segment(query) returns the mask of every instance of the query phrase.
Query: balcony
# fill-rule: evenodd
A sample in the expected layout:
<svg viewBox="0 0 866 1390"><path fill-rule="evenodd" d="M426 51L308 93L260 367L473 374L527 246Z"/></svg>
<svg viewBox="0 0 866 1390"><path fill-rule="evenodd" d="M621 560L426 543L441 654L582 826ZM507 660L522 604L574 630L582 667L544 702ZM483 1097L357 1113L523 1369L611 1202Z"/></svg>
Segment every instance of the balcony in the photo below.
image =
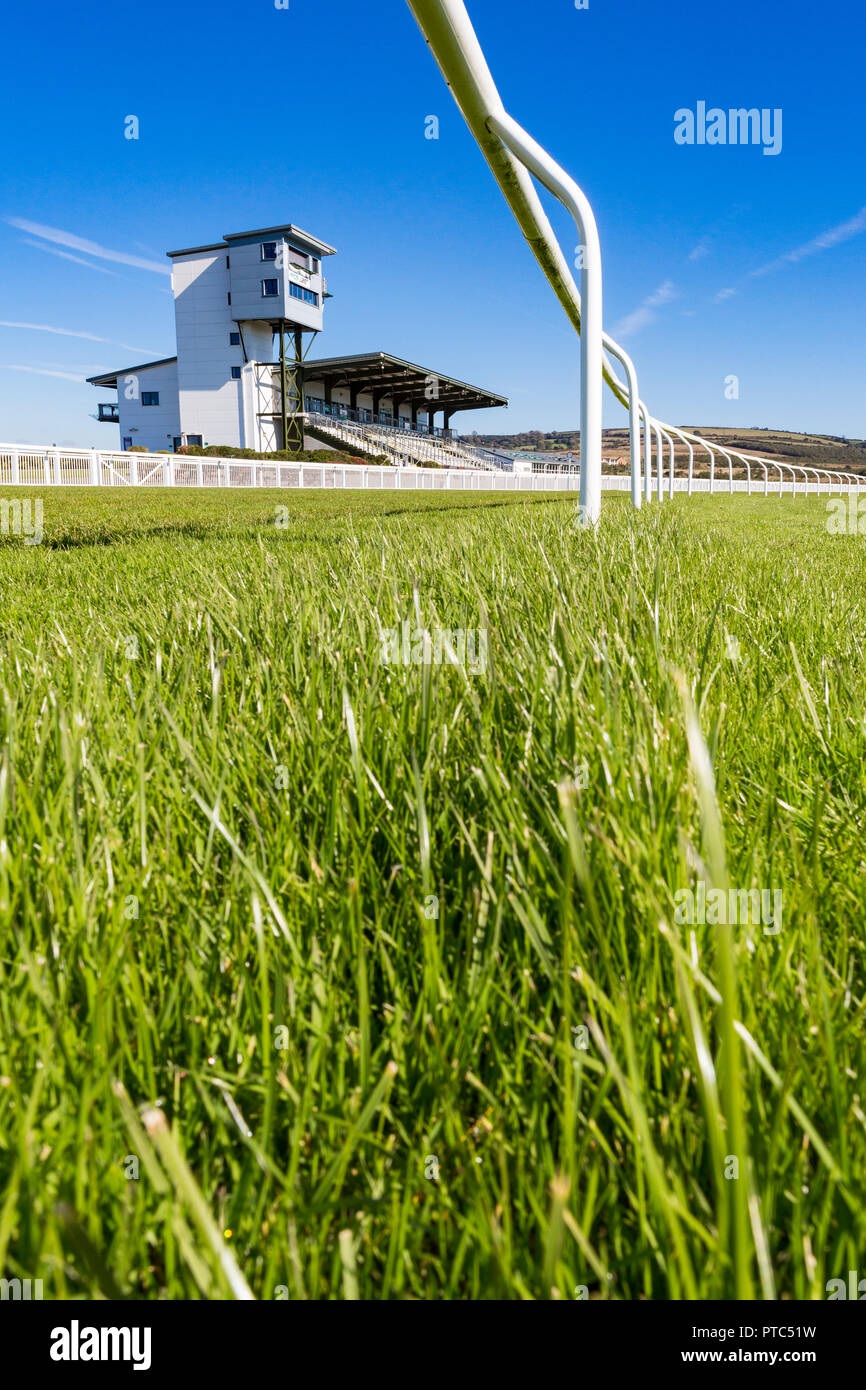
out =
<svg viewBox="0 0 866 1390"><path fill-rule="evenodd" d="M103 422L119 424L119 408L117 403L100 403L98 406L98 414L97 418L99 422Z"/></svg>

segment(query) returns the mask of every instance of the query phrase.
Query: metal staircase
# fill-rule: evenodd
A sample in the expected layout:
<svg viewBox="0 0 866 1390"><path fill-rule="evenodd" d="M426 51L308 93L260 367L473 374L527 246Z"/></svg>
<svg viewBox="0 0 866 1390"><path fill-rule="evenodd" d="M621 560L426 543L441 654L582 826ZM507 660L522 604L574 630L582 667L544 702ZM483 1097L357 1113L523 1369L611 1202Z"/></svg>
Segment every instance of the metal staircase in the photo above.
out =
<svg viewBox="0 0 866 1390"><path fill-rule="evenodd" d="M341 449L348 447L368 456L385 456L389 462L401 467L423 466L478 471L495 471L498 465L495 456L485 451L446 438L351 418L348 411L343 415L306 411L304 432L322 442Z"/></svg>

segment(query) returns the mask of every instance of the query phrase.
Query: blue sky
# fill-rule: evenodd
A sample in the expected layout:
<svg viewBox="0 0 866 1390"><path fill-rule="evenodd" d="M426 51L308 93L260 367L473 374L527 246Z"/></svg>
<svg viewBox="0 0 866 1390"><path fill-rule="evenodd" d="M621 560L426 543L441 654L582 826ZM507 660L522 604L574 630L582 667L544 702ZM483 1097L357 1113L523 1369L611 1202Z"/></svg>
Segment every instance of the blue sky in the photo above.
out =
<svg viewBox="0 0 866 1390"><path fill-rule="evenodd" d="M382 349L510 396L511 408L462 417L479 431L570 428L578 423L578 345L449 95L404 0L290 0L286 11L267 0L187 6L162 3L74 7L52 1L7 10L1 111L5 171L0 200L0 440L113 446L117 429L92 420L100 394L83 377L175 352L166 249L210 242L229 232L293 221L339 247L327 269L332 292L316 356ZM864 437L866 166L863 157L862 11L853 3L745 0L709 7L629 0L591 0L584 11L569 0L467 0L506 106L582 185L594 206L602 241L606 328L621 337L637 363L643 395L658 416L678 423L763 425ZM676 145L674 112L701 102L720 108L782 109L782 153L767 157L758 146ZM568 253L577 241L572 222L551 202L553 223ZM139 117L140 139L124 139L126 116ZM608 399L606 424L622 423L625 413ZM425 140L425 119L440 120L439 140ZM725 379L739 378L739 399L726 399Z"/></svg>

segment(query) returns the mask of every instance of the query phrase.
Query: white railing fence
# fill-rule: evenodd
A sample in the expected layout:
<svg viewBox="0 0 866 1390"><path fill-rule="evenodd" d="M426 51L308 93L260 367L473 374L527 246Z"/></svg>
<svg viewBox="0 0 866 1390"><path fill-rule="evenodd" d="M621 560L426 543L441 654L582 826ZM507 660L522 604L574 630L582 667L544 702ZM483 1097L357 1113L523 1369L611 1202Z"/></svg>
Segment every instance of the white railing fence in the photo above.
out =
<svg viewBox="0 0 866 1390"><path fill-rule="evenodd" d="M0 444L0 486L58 487L63 486L105 486L171 488L337 488L471 491L494 490L538 492L577 492L580 478L575 474L523 474L482 469L362 464L255 460L64 449Z"/></svg>
<svg viewBox="0 0 866 1390"><path fill-rule="evenodd" d="M169 488L286 488L339 489L540 492L581 494L581 472L519 473L500 470L330 463L253 460L63 449L0 445L0 486L48 487L91 486ZM802 468L802 483L791 465L774 464L781 481L773 486L773 494L822 496L851 491L860 483L854 475L832 475L822 469L811 482ZM675 476L672 485L675 492L697 493L718 490L711 478ZM633 487L632 475L601 475L602 490L628 493ZM733 479L724 492L768 494L763 478L758 490L751 479ZM792 475L790 480L782 478L783 467Z"/></svg>
<svg viewBox="0 0 866 1390"><path fill-rule="evenodd" d="M598 521L602 486L602 387L604 381L629 413L631 477L631 500L635 507L652 500L653 434L658 501L678 490L672 434L690 449L686 492L702 491L693 475L693 444L711 453L709 491L714 493L716 452L728 463L727 491L753 493L750 475L742 488L734 484L731 452L751 471L751 465L779 470L779 492L797 493L800 478L804 495L814 490L808 481L809 469L723 448L652 417L639 395L636 369L625 350L603 330L602 253L591 205L578 185L524 129L507 113L462 0L407 0L421 31L524 236L580 339L581 421L581 505L586 519ZM532 176L553 193L574 218L579 238L580 290L541 204ZM821 468L837 487L861 487L858 476ZM605 353L617 359L626 374L625 384L616 376ZM665 442L670 446L670 472L665 490ZM643 494L641 484L641 417L643 421ZM791 486L782 485L782 467L791 473ZM761 491L766 495L768 487L763 474Z"/></svg>

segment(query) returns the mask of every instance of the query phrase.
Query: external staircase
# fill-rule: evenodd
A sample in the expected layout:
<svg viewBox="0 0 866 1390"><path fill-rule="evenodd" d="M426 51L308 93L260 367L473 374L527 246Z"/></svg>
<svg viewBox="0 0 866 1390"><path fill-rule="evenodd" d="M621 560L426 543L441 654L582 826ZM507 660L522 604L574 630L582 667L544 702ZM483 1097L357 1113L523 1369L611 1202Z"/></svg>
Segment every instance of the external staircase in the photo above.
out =
<svg viewBox="0 0 866 1390"><path fill-rule="evenodd" d="M325 414L309 410L304 417L304 430L306 434L328 445L342 449L348 448L362 455L386 457L390 463L405 467L419 466L493 471L502 468L505 458L450 437L435 435L357 418L358 412Z"/></svg>

